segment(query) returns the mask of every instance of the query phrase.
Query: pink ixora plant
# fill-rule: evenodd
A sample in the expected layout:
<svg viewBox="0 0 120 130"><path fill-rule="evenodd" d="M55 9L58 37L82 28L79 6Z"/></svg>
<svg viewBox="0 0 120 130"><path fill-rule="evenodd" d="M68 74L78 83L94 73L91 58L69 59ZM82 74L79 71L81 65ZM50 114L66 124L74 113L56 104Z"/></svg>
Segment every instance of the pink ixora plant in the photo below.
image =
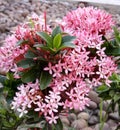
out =
<svg viewBox="0 0 120 130"><path fill-rule="evenodd" d="M64 110L77 109L81 110L85 109L85 105L89 105L89 101L88 94L92 87L98 86L102 84L106 84L109 86L111 82L108 78L118 69L111 57L107 56L105 52L104 42L103 37L108 35L112 31L112 27L114 23L111 16L107 13L98 9L91 7L85 8L79 8L75 10L70 12L64 17L60 28L58 25L53 31L46 23L46 18L44 22L42 18L35 15L29 19L29 22L21 25L17 28L13 35L8 37L4 46L0 48L0 68L7 72L13 73L14 78L21 81L21 84L17 88L16 93L11 104L11 108L18 112L19 112L19 117L23 117L27 115L32 111L34 113L38 113L39 117L44 118L50 124L57 124L59 121L59 117L60 113Z"/></svg>

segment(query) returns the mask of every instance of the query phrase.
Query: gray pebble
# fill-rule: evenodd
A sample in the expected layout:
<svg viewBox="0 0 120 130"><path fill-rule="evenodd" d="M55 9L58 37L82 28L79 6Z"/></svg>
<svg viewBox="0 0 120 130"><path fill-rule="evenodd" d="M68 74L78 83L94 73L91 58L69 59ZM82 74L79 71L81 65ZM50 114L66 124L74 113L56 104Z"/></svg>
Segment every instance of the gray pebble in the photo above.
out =
<svg viewBox="0 0 120 130"><path fill-rule="evenodd" d="M82 112L78 114L77 118L79 119L83 118L81 119L87 120L91 117L90 116L89 114L85 112Z"/></svg>
<svg viewBox="0 0 120 130"><path fill-rule="evenodd" d="M72 122L77 119L77 118L76 114L72 113L71 112L68 116L69 121Z"/></svg>
<svg viewBox="0 0 120 130"><path fill-rule="evenodd" d="M99 117L92 115L94 116L91 116L89 120L88 121L88 122L90 125L94 125L99 122L99 118L98 120Z"/></svg>
<svg viewBox="0 0 120 130"><path fill-rule="evenodd" d="M94 130L90 127L85 127L87 128L83 128L82 130Z"/></svg>
<svg viewBox="0 0 120 130"><path fill-rule="evenodd" d="M89 94L89 98L94 102L98 104L100 103L100 98L99 98L97 93L94 91L90 91Z"/></svg>
<svg viewBox="0 0 120 130"><path fill-rule="evenodd" d="M80 119L76 120L70 125L77 130L79 130L84 128L88 126L87 122L83 119Z"/></svg>
<svg viewBox="0 0 120 130"><path fill-rule="evenodd" d="M109 116L110 118L115 120L120 121L120 117L118 112L113 112L115 113L110 113Z"/></svg>
<svg viewBox="0 0 120 130"><path fill-rule="evenodd" d="M69 126L70 124L69 120L67 119L69 118L63 117L62 116L61 120L64 125Z"/></svg>
<svg viewBox="0 0 120 130"><path fill-rule="evenodd" d="M89 101L89 106L87 107L93 109L93 110L97 108L97 104L95 102L91 101Z"/></svg>
<svg viewBox="0 0 120 130"><path fill-rule="evenodd" d="M108 125L112 127L117 126L117 122L115 120L109 119L107 122Z"/></svg>
<svg viewBox="0 0 120 130"><path fill-rule="evenodd" d="M102 130L111 130L110 126L106 123L105 122ZM100 130L101 123L100 125L100 123L96 125L94 130Z"/></svg>
<svg viewBox="0 0 120 130"><path fill-rule="evenodd" d="M102 114L99 110L98 114L99 118L101 113L103 118L106 116L106 110L105 112L103 109ZM108 117L108 116L107 115L107 117Z"/></svg>
<svg viewBox="0 0 120 130"><path fill-rule="evenodd" d="M6 24L0 24L0 32L4 32L6 29Z"/></svg>

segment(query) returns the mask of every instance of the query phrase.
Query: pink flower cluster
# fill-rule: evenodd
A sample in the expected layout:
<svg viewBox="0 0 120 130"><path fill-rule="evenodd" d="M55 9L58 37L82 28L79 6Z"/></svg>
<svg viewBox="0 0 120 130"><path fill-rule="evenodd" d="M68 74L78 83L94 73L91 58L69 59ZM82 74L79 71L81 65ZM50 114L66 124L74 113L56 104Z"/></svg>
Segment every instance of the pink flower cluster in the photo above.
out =
<svg viewBox="0 0 120 130"><path fill-rule="evenodd" d="M64 17L63 22L63 27L65 31L71 33L71 35L76 36L77 38L75 42L75 43L77 47L71 52L70 56L66 56L67 59L70 59L68 63L64 63L68 66L70 65L74 67L72 68L75 68L76 74L83 78L90 83L90 86L97 86L102 84L103 82L109 86L110 80L109 81L109 76L111 76L113 72L115 72L117 68L113 61L111 57L108 57L105 53L105 48L101 47L104 42L104 40L102 40L102 37L107 35L111 32L112 34L112 27L114 24L113 19L112 21L112 16L104 11L101 10L96 8L90 7L86 7L88 8L79 8L75 10L70 12Z"/></svg>
<svg viewBox="0 0 120 130"><path fill-rule="evenodd" d="M5 43L0 49L0 69L2 69L5 73L9 71L10 70L14 72L15 72L15 76L18 77L17 73L19 69L16 65L15 63L16 59L17 61L25 57L23 56L28 49L28 47L30 47L34 45L34 39L37 39L39 42L39 37L37 37L36 32L39 31L45 31L45 28L43 16L40 16L40 17L35 14L33 14L33 15L30 19L29 17L29 22L27 23L22 24L18 26L15 32L13 32L13 34L7 37ZM27 41L29 38L29 42L28 45L23 46L17 45L17 42L25 40ZM49 32L52 30L48 27L50 26L48 26L46 27L48 32Z"/></svg>
<svg viewBox="0 0 120 130"><path fill-rule="evenodd" d="M40 91L39 82L37 78L35 83L29 83L25 85L23 84L18 87L18 91L12 103L12 108L20 112L20 117L29 112L29 109L33 109L41 114L45 116L46 120L50 123L55 123L59 117L59 113L64 109L76 109L83 110L87 104L89 106L89 101L88 94L92 87L100 85L104 83L109 86L111 81L110 82L109 77L115 72L117 68L114 62L111 57L108 57L105 53L105 48L101 48L104 41L103 42L102 37L108 34L112 30L111 28L114 24L111 16L105 12L98 9L92 7L84 8L83 9L79 8L76 10L70 12L64 17L62 25L61 25L64 31L69 33L72 35L77 37L75 41L76 48L66 51L60 55L58 60L56 63L48 62L48 66L44 67L44 71L48 71L52 76L52 81L49 85L47 93L44 93L41 89ZM19 69L15 63L16 58L21 58L29 48L33 46L34 42L34 39L40 40L35 33L38 31L45 31L45 27L44 25L36 15L33 19L34 27L32 28L29 27L27 23L22 26L19 26L14 35L10 37L4 47L0 49L1 58L0 56L0 67L6 69L4 70L8 72L10 70L14 71L16 77ZM28 38L30 42L25 46L16 46L16 42L20 40L27 40ZM51 31L47 26L47 30L48 28L50 33Z"/></svg>
<svg viewBox="0 0 120 130"><path fill-rule="evenodd" d="M12 109L16 110L20 113L19 117L21 117L25 114L29 112L28 110L34 107L34 110L37 112L41 112L40 114L44 113L44 115L47 121L49 121L49 123L56 123L56 121L58 118L57 113L56 115L54 114L59 112L58 111L59 106L63 106L63 104L61 100L60 93L57 93L53 91L49 91L49 94L44 97L44 95L43 95L41 90L40 92L39 86L39 82L37 79L35 83L28 83L27 85L23 85L22 83L22 85L18 87L19 92L16 92L16 97L14 97L14 100L11 105L12 105Z"/></svg>
<svg viewBox="0 0 120 130"><path fill-rule="evenodd" d="M24 54L27 49L27 47L21 48L19 47L21 46L16 46L17 41L18 41L16 37L13 35L11 36L10 36L6 39L6 43L0 48L0 68L5 72L7 72L12 69L16 66L14 62L14 59L20 55Z"/></svg>
<svg viewBox="0 0 120 130"><path fill-rule="evenodd" d="M83 50L85 47L94 48L100 49L102 42L103 44L102 37L103 36L104 36L111 32L112 27L114 24L113 19L112 21L112 16L104 11L101 10L96 8L90 7L86 7L88 8L79 8L70 12L64 17L63 22L64 30L69 33L77 37L76 44L80 46Z"/></svg>

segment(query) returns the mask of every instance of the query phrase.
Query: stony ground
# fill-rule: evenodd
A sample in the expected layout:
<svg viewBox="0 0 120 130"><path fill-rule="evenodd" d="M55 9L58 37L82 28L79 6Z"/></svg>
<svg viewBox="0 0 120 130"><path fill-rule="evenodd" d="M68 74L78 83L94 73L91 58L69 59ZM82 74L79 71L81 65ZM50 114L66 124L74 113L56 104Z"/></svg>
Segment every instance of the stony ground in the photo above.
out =
<svg viewBox="0 0 120 130"><path fill-rule="evenodd" d="M91 5L96 6L97 6L102 9L104 9L113 14L113 17L116 21L117 26L119 27L120 25L120 7L118 6L114 6L100 5L76 2L58 2L54 1L38 0L0 0L0 45L2 45L6 36L11 33L12 30L14 30L15 26L26 20L28 16L31 16L34 12L38 14L39 15L43 13L46 9L48 22L53 26L54 26L55 22L56 21L60 20L69 10L75 9L78 7L82 7ZM95 91L91 91L89 95L91 100L90 105L90 106L86 108L84 112L76 111L68 115L67 117L63 116L61 116L61 118L63 122L65 127L64 130L68 130L68 127L72 126L73 127L77 129L75 130L99 130L100 118L100 111L99 109L100 99ZM110 112L107 116L107 120L105 124L104 125L104 129L102 130L114 130L118 126L120 121L120 117L118 116L117 107L114 113ZM106 113L106 110L109 103L110 102L104 102L103 105L103 111L102 113L103 117Z"/></svg>

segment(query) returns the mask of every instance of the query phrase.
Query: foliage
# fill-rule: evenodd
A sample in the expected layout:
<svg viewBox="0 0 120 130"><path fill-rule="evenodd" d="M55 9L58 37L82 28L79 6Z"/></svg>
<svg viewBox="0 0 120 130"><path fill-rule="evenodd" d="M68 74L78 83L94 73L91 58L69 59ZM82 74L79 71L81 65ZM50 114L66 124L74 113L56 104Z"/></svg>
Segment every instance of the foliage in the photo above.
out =
<svg viewBox="0 0 120 130"><path fill-rule="evenodd" d="M111 100L112 103L111 104L110 109L111 107L114 112L114 110L116 105L118 104L119 112L120 115L120 76L119 74L115 74L115 72L110 78L110 80L113 82L109 85L111 86L109 88L108 86L104 84L99 87L98 87L97 91L98 91L100 97L104 100ZM111 41L109 41L105 39L106 40L104 46L106 47L106 51L105 51L107 55L114 56L120 56L119 52L120 50L120 32L115 28L114 27L114 32L115 38ZM119 67L119 57L116 62L117 65L118 63L118 69Z"/></svg>
<svg viewBox="0 0 120 130"><path fill-rule="evenodd" d="M12 99L13 97L14 95L15 97L15 93L17 90L17 86L18 86L22 83L20 79L15 79L12 73L8 73L6 76L0 75L0 82L3 84L4 88L5 89L2 89L4 94L5 92L7 96L6 98L8 99Z"/></svg>
<svg viewBox="0 0 120 130"><path fill-rule="evenodd" d="M105 101L107 100L111 100L110 109L111 107L112 111L114 111L117 104L118 106L119 114L120 116L120 75L114 74L109 78L112 80L111 87L105 86L107 85L103 85L99 87L98 86L97 92L98 92L100 97Z"/></svg>
<svg viewBox="0 0 120 130"><path fill-rule="evenodd" d="M110 41L105 36L110 32L114 22L112 20L111 15L110 15L103 11L92 8L94 7L89 7L83 9L79 8L67 14L63 20L60 26L56 26L53 30L46 24L46 14L44 14L44 23L42 18L35 15L30 18L29 22L19 26L11 36L7 38L4 46L0 48L0 68L3 68L6 73L6 76L0 76L0 82L5 86L1 88L1 95L3 99L4 103L0 99L1 103L1 111L0 111L2 123L1 129L4 130L4 127L11 129L19 129L23 128L27 130L29 128L41 128L44 130L62 130L63 126L61 121L58 115L65 109L76 109L83 110L89 102L88 94L90 90L94 87L101 85L98 89L100 96L105 100L113 98L112 101L112 105L120 102L118 87L120 78L117 74L113 74L117 71L117 66L114 61L111 55L115 56L119 56L119 46L120 36L117 30L114 28L115 34L115 40ZM9 115L9 121L6 114L8 111ZM108 97L105 96L107 92ZM10 114L14 111L13 115Z"/></svg>
<svg viewBox="0 0 120 130"><path fill-rule="evenodd" d="M108 40L104 37L103 38L105 41L106 42L102 45L106 47L105 53L108 55L113 56L120 56L120 34L118 30L114 27L114 38L111 40L110 41Z"/></svg>
<svg viewBox="0 0 120 130"><path fill-rule="evenodd" d="M11 130L16 130L17 126L22 122L22 118L20 119L18 115L14 113L13 109L12 111L9 104L6 99L6 95L7 97L6 93L3 92L3 88L0 88L0 129L3 130L8 130L13 129Z"/></svg>
<svg viewBox="0 0 120 130"><path fill-rule="evenodd" d="M118 73L119 74L114 73L110 78L111 82L112 81L110 85L110 87L108 87L108 86L104 84L100 86L97 89L98 94L99 92L99 98L100 96L102 100L101 104L104 100L105 101L109 100L110 102L110 103L107 109L107 113L105 114L108 114L109 110L112 110L114 112L116 105L118 108L118 112L120 117L120 74ZM102 45L107 48L106 49L105 53L110 56L116 56L120 56L120 33L114 26L114 37L113 39L109 41L104 37L103 38L105 41L106 42ZM102 130L103 127L102 127L105 121L106 121L106 117L106 116L102 118L104 119L101 119L102 124L101 129ZM119 57L118 57L116 61L117 66L118 64L118 70L120 65L119 58ZM100 106L102 112L102 103ZM117 130L119 129L119 125L116 129Z"/></svg>

